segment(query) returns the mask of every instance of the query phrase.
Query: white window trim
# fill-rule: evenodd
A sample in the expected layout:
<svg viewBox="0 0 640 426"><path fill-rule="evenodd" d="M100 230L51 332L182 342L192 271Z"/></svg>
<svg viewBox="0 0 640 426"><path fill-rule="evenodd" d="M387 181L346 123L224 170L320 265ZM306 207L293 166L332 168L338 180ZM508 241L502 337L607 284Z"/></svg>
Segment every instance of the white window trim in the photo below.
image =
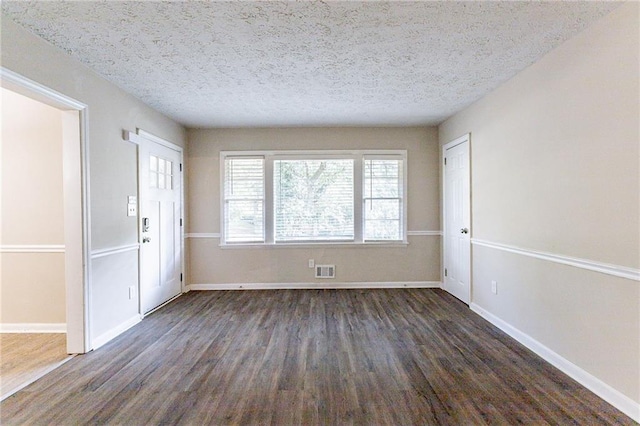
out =
<svg viewBox="0 0 640 426"><path fill-rule="evenodd" d="M326 248L361 247L365 246L378 247L403 247L409 244L407 236L407 213L408 209L407 190L408 163L406 150L270 150L266 151L220 151L220 191L219 195L220 209L220 248L258 248L262 247L293 248L308 248L319 247ZM313 157L325 159L354 159L354 241L313 241L275 242L274 196L273 189L273 166L274 160L283 159L313 159ZM225 231L224 193L225 161L228 157L264 158L264 228L265 242L226 242ZM386 160L392 157L400 157L403 162L403 190L402 205L403 209L402 226L402 240L386 240L364 241L363 236L364 221L363 212L364 207L363 190L364 179L363 172L363 162L365 156L369 158L378 156Z"/></svg>

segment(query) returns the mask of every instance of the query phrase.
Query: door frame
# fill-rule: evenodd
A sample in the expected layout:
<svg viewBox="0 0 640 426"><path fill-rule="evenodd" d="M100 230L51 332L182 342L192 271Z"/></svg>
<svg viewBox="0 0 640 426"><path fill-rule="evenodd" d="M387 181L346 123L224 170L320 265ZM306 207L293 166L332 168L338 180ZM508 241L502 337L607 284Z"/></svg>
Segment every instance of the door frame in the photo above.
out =
<svg viewBox="0 0 640 426"><path fill-rule="evenodd" d="M470 246L468 272L467 282L469 283L469 289L468 300L469 306L472 301L473 288L472 277L473 276L472 269L473 264L472 259L473 255L471 241L473 233L472 206L472 190L471 186L472 178L471 172L472 170L471 147L471 133L468 133L454 139L442 146L441 155L441 189L442 193L441 197L442 211L442 245L441 266L442 288L446 291L446 280L445 272L446 266L445 262L446 258L446 244L448 227L447 222L446 200L445 199L446 190L445 161L447 150L463 143L467 143L467 150L469 178L468 182L469 188L469 198L468 203L469 209L468 213L469 217L469 241Z"/></svg>
<svg viewBox="0 0 640 426"><path fill-rule="evenodd" d="M88 109L87 105L8 69L0 66L0 85L4 88L59 109L63 112L63 165L65 263L66 312L67 338L67 352L71 354L78 353L85 353L91 350L90 321L91 258L90 251L91 234L89 201L90 197L89 184ZM75 129L68 126L74 126L77 121L80 127Z"/></svg>
<svg viewBox="0 0 640 426"><path fill-rule="evenodd" d="M137 145L138 169L137 175L138 181L138 243L141 248L142 241L142 234L140 208L142 202L141 195L141 187L142 183L140 161L140 144L143 139L160 145L178 152L180 161L179 170L180 192L180 216L181 221L180 232L180 271L182 279L180 284L181 292L176 296L163 303L146 314L143 312L141 292L142 290L142 273L141 250L139 250L138 261L138 310L141 318L155 311L180 295L186 292L185 277L185 262L184 231L185 227L184 200L184 179L183 177L185 169L184 162L184 151L182 147L157 136L140 128L136 128L136 133L129 131L124 131L124 139Z"/></svg>

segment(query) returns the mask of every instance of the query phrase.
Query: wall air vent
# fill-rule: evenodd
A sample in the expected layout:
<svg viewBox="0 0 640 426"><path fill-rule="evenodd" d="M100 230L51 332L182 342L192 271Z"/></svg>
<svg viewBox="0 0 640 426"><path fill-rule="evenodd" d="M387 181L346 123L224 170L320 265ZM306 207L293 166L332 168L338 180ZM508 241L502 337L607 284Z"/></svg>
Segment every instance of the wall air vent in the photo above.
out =
<svg viewBox="0 0 640 426"><path fill-rule="evenodd" d="M316 265L315 268L315 278L321 278L326 279L335 278L335 265Z"/></svg>

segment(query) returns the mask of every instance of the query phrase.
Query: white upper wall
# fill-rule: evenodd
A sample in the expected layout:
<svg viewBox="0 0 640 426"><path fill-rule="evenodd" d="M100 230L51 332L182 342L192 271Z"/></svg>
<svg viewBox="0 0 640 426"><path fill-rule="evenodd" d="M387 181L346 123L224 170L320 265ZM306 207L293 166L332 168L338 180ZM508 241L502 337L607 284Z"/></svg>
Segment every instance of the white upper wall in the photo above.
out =
<svg viewBox="0 0 640 426"><path fill-rule="evenodd" d="M138 218L127 216L127 196L137 194L137 146L123 140L123 131L141 128L162 138L184 147L187 139L184 128L107 81L73 58L7 19L3 18L1 30L1 61L3 67L74 99L87 105L88 118L87 139L89 158L90 250L95 251L135 245L138 241ZM91 340L103 336L114 336L122 326L139 317L138 297L129 298L129 287L138 287L138 253L134 250L90 260L90 309Z"/></svg>
<svg viewBox="0 0 640 426"><path fill-rule="evenodd" d="M65 242L64 235L63 196L63 121L62 111L2 88L1 93L2 113L1 160L1 231L0 246L28 246L29 247L47 245L63 246ZM65 324L65 296L64 253L47 253L27 252L23 253L1 253L2 266L0 280L0 324L46 323Z"/></svg>
<svg viewBox="0 0 640 426"><path fill-rule="evenodd" d="M2 20L1 54L2 66L8 69L88 105L89 109L88 139L89 143L92 234L92 249L102 249L137 242L137 226L135 218L126 217L126 196L137 194L137 163L135 146L122 140L122 130L134 130L138 127L181 146L185 147L185 131L182 127L105 80L76 60L6 18Z"/></svg>
<svg viewBox="0 0 640 426"><path fill-rule="evenodd" d="M16 245L45 244L60 245L64 244L62 152L62 115L59 110L11 91L1 88L2 116L2 192L2 245Z"/></svg>
<svg viewBox="0 0 640 426"><path fill-rule="evenodd" d="M627 4L553 51L492 93L442 124L439 129L441 144L468 132L472 132L473 237L522 247L637 268L640 264L639 95L638 5Z"/></svg>

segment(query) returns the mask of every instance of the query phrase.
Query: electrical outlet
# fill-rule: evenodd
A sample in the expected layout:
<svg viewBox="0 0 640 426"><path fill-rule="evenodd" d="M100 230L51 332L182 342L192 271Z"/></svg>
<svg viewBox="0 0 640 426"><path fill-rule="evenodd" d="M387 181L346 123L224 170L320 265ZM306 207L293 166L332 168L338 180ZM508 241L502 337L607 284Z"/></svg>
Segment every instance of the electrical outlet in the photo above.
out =
<svg viewBox="0 0 640 426"><path fill-rule="evenodd" d="M493 280L492 282L491 280L491 291L493 294L497 294L497 281Z"/></svg>
<svg viewBox="0 0 640 426"><path fill-rule="evenodd" d="M309 268L313 268L315 267L315 263L314 259L309 259L308 262L308 266Z"/></svg>

